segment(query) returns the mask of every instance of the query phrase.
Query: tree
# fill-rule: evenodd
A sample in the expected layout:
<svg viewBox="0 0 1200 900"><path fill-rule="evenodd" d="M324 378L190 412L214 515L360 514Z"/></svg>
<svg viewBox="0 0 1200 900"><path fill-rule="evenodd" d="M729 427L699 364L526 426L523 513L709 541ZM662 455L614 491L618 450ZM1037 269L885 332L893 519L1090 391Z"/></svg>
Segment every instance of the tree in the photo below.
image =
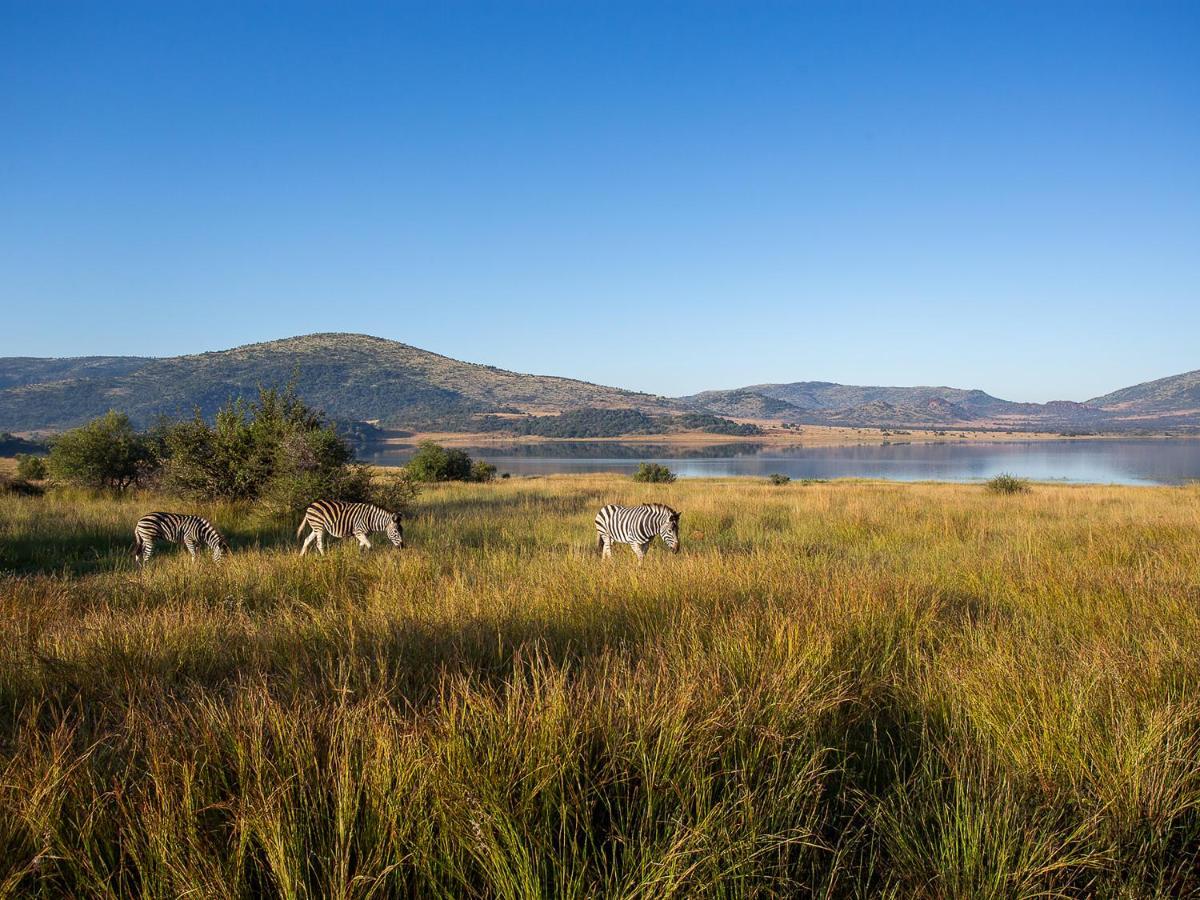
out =
<svg viewBox="0 0 1200 900"><path fill-rule="evenodd" d="M53 480L94 488L123 490L139 482L157 468L157 459L147 438L135 431L127 415L111 411L105 415L79 428L66 432L53 441L47 467Z"/></svg>
<svg viewBox="0 0 1200 900"><path fill-rule="evenodd" d="M254 404L239 398L218 410L211 425L198 412L192 420L167 426L163 434L168 488L187 496L261 502L270 512L284 513L297 511L316 499L366 500L371 478L365 467L353 464L353 452L345 440L314 411L305 406L291 390L262 389Z"/></svg>
<svg viewBox="0 0 1200 900"><path fill-rule="evenodd" d="M431 441L427 441L422 443L405 468L415 480L423 482L454 481L466 481L471 479L472 463L470 456L460 449L446 448Z"/></svg>

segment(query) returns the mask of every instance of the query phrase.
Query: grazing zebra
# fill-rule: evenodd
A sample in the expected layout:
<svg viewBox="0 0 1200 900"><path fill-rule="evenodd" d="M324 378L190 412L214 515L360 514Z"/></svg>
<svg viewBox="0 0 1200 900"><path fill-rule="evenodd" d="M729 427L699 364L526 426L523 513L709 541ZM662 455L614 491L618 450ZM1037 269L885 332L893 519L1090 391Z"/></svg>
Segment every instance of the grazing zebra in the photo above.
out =
<svg viewBox="0 0 1200 900"><path fill-rule="evenodd" d="M357 538L362 549L370 549L371 545L367 538L368 533L383 531L395 547L404 548L401 514L390 512L372 504L322 500L310 504L297 533L298 539L307 525L312 531L304 541L300 554L305 554L311 542L315 539L318 551L324 555L323 536L327 532L334 537L340 538L352 535Z"/></svg>
<svg viewBox="0 0 1200 900"><path fill-rule="evenodd" d="M229 546L218 530L207 520L199 516L164 512L154 512L141 517L134 528L134 555L139 565L147 562L152 555L155 541L164 541L172 543L183 543L194 561L198 545L205 545L211 550L214 561L220 560L229 550Z"/></svg>
<svg viewBox="0 0 1200 900"><path fill-rule="evenodd" d="M626 543L630 545L641 563L655 536L661 536L664 542L673 552L678 553L680 549L679 534L680 513L663 504L650 504L634 507L607 505L600 510L595 520L598 536L597 545L602 551L602 558L610 558L613 543Z"/></svg>

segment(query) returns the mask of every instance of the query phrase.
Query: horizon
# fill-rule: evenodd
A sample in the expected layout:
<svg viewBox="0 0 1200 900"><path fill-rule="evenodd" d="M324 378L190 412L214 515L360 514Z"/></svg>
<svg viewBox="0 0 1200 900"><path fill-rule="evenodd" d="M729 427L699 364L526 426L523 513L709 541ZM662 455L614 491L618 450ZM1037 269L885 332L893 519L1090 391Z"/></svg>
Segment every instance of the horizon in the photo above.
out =
<svg viewBox="0 0 1200 900"><path fill-rule="evenodd" d="M162 356L146 354L82 354L76 358L99 357L138 357L150 360L158 360L225 352L266 345L304 338L326 336L368 338L402 344L417 350L457 361L493 368L500 368L518 375L566 379L592 383L600 386L627 390L672 399L706 392L738 390L762 385L785 384L828 384L850 387L911 388L939 388L970 391L981 391L997 399L1020 403L1064 401L1082 403L1127 387L1132 387L1200 370L1186 370L1148 378L1141 381L1118 385L1096 394L1082 398L1053 397L1048 401L1031 401L1023 398L1002 396L982 387L946 383L874 384L818 378L801 378L788 382L760 381L737 385L707 387L684 394L664 394L658 391L632 388L620 383L603 383L562 373L529 371L496 366L484 360L466 359L390 337L360 332L310 332L231 346ZM68 359L73 357L45 357L13 355L1 358L50 359Z"/></svg>
<svg viewBox="0 0 1200 900"><path fill-rule="evenodd" d="M714 3L358 7L243 5L74 7L0 2L0 103L13 138L0 146L0 181L8 213L0 223L0 294L7 311L0 356L181 356L317 332L366 333L462 360L671 396L759 384L822 380L840 384L967 387L1015 401L1081 400L1198 368L1194 337L1200 324L1200 7L1185 2L1004 5L765 4L737 9Z"/></svg>

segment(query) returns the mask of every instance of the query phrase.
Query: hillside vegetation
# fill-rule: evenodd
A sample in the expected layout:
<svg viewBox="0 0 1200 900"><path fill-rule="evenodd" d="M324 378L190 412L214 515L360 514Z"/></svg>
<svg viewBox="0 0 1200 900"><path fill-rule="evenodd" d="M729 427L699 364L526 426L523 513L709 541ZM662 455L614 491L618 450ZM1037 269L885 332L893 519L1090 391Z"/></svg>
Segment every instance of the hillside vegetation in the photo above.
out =
<svg viewBox="0 0 1200 900"><path fill-rule="evenodd" d="M633 409L606 409L586 408L548 416L503 417L495 416L477 417L464 425L470 430L476 431L508 433L521 436L530 435L555 438L593 438L629 435L650 435L684 431L698 431L706 433L739 436L754 436L762 433L762 429L756 425L738 423L725 418L695 412L674 416L650 416Z"/></svg>
<svg viewBox="0 0 1200 900"><path fill-rule="evenodd" d="M62 428L77 425L115 408L128 414L137 425L148 424L156 415L187 415L196 406L207 416L235 396L253 396L261 386L282 386L294 380L299 397L335 420L381 420L387 424L437 424L438 418L482 412L515 411L551 412L582 407L625 407L653 413L680 412L684 407L664 398L562 378L521 374L452 359L394 341L353 334L316 334L197 355L147 360L131 371L93 375L82 369L52 380L0 389L0 429Z"/></svg>
<svg viewBox="0 0 1200 900"><path fill-rule="evenodd" d="M856 427L976 427L1021 430L1145 430L1200 427L1200 371L1128 388L1087 402L1014 403L979 391L944 387L857 386L808 381L709 391L674 399L558 377L523 374L453 359L390 340L358 334L313 334L215 352L170 358L92 357L73 359L0 358L0 429L19 431L71 428L115 408L143 427L160 415L190 415L195 407L207 416L234 397L255 395L259 388L295 384L299 397L338 423L380 422L386 426L429 431L476 431L480 415L577 413L595 409L658 418L692 413L766 421ZM580 436L614 436L588 426ZM542 426L532 422L525 433L537 434Z"/></svg>
<svg viewBox="0 0 1200 900"><path fill-rule="evenodd" d="M896 897L1179 896L1200 890L1200 489L1034 486L1031 492L997 496L978 485L709 482L639 485L607 475L430 487L405 531L412 550L359 552L346 541L324 559L296 557L295 520L263 524L235 506L200 506L229 536L235 554L221 566L165 552L140 574L127 559L131 524L161 498L0 497L0 895L18 896L501 897L891 896ZM683 554L654 549L640 569L626 547L605 565L595 554L592 516L603 502L663 501L682 511Z"/></svg>
<svg viewBox="0 0 1200 900"><path fill-rule="evenodd" d="M1132 414L1174 413L1189 412L1200 415L1200 369L1178 375L1160 379L1122 389L1088 401L1089 406L1127 415Z"/></svg>

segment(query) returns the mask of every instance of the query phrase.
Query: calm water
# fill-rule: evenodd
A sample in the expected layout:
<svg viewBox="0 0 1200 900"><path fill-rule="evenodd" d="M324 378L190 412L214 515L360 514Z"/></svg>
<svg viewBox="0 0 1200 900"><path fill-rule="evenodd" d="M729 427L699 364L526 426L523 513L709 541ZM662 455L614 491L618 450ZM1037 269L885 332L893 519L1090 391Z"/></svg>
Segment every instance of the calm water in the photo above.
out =
<svg viewBox="0 0 1200 900"><path fill-rule="evenodd" d="M642 461L664 463L681 477L765 476L777 472L793 477L825 479L855 477L906 481L923 480L966 481L985 479L1003 472L1038 480L1131 484L1176 484L1200 478L1200 439L1122 439L1118 440L1076 440L997 443L892 444L885 446L815 447L784 447L745 443L683 448L677 446L596 442L568 442L531 445L493 445L466 449L475 458L482 458L515 475L585 472L632 472ZM404 464L414 448L390 446L359 453L362 460L387 465Z"/></svg>

